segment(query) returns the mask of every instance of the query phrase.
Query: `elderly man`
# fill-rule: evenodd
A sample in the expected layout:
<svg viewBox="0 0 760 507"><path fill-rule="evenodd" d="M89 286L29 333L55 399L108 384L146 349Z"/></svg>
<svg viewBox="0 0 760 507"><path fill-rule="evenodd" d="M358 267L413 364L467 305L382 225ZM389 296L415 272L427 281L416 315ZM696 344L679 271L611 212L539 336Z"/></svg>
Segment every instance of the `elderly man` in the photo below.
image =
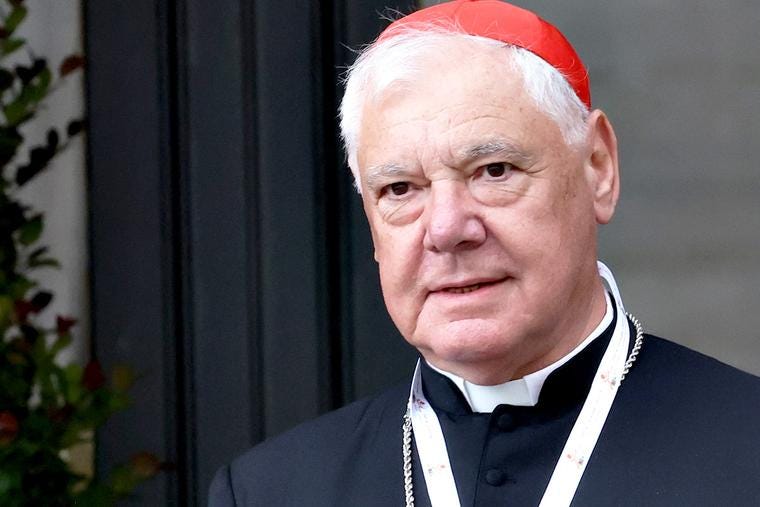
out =
<svg viewBox="0 0 760 507"><path fill-rule="evenodd" d="M497 0L458 1L424 9L393 23L359 58L349 73L340 115L347 156L369 220L386 306L403 337L422 354L410 383L348 406L262 444L219 472L210 491L211 505L407 506L506 505L760 505L760 380L664 340L643 333L638 320L626 312L612 274L597 259L597 227L612 219L619 193L617 145L612 126L603 112L591 109L588 77L579 57L558 30L531 13Z"/></svg>

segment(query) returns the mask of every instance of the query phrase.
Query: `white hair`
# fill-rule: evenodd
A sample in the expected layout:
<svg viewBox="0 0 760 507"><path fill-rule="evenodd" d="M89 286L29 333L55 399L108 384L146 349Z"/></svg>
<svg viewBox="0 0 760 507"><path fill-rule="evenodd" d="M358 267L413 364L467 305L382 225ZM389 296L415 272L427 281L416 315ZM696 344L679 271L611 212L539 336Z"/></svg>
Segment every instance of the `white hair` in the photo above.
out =
<svg viewBox="0 0 760 507"><path fill-rule="evenodd" d="M376 100L389 89L414 85L414 81L420 77L425 59L441 53L441 49L455 40L471 44L474 50L486 48L503 48L505 55L504 63L521 76L527 93L539 109L549 116L558 126L566 143L571 146L578 145L585 140L587 132L586 119L589 111L560 72L544 60L528 50L496 40L471 35L438 25L426 25L417 27L405 27L402 32L376 42L364 50L346 73L344 94L340 108L340 127L349 166L353 174L357 189L361 192L357 154L362 113L366 102Z"/></svg>

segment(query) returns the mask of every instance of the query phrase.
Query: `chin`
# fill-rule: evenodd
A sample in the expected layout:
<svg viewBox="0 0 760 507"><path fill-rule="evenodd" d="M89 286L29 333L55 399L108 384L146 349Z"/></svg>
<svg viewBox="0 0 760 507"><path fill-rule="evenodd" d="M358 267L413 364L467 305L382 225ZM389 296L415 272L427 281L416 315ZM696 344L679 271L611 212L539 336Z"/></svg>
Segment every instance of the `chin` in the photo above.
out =
<svg viewBox="0 0 760 507"><path fill-rule="evenodd" d="M448 323L444 326L437 326L412 339L410 343L420 350L425 358L444 369L444 364L465 364L493 362L510 355L519 342L505 332L503 324L488 320L470 319Z"/></svg>

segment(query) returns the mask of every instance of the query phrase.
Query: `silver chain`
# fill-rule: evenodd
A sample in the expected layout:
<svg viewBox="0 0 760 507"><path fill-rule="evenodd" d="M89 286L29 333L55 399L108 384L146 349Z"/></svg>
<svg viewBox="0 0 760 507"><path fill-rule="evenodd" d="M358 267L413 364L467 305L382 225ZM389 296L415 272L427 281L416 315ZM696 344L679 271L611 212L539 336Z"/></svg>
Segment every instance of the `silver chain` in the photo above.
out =
<svg viewBox="0 0 760 507"><path fill-rule="evenodd" d="M636 330L636 336L634 344L625 364L624 365L622 373L620 377L620 382L622 382L637 358L643 343L643 329L641 323L635 316L626 311L626 315L633 324Z"/></svg>
<svg viewBox="0 0 760 507"><path fill-rule="evenodd" d="M403 430L403 470L404 478L405 504L408 507L414 507L414 501L412 477L412 450L411 446L412 432L412 423L408 408L406 414L404 415Z"/></svg>
<svg viewBox="0 0 760 507"><path fill-rule="evenodd" d="M410 412L408 408L403 418L403 432L402 445L405 505L407 507L414 507L414 500L412 476L412 425ZM620 378L621 383L636 360L643 345L643 328L639 320L630 313L626 312L627 316L633 324L636 330L636 336L633 347L624 365Z"/></svg>

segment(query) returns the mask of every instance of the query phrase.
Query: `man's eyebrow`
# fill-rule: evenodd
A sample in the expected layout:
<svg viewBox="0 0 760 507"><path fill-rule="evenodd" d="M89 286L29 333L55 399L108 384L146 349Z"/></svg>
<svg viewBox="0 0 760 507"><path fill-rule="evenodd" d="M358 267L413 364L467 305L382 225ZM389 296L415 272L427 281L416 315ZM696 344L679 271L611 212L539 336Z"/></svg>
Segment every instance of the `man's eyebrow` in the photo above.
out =
<svg viewBox="0 0 760 507"><path fill-rule="evenodd" d="M469 161L495 154L502 155L520 165L527 165L531 163L532 158L513 143L503 139L495 139L463 148L458 154L460 159L465 161Z"/></svg>
<svg viewBox="0 0 760 507"><path fill-rule="evenodd" d="M507 162L512 162L519 166L527 166L533 163L532 157L517 147L514 143L504 139L498 138L466 147L458 151L457 155L460 160L466 162L491 155L498 154L504 157ZM408 178L412 173L402 165L394 163L387 163L369 166L364 180L370 189L385 184L386 180L393 178Z"/></svg>
<svg viewBox="0 0 760 507"><path fill-rule="evenodd" d="M364 179L369 188L376 188L380 183L389 178L400 177L408 177L410 174L408 170L399 164L390 163L371 166L367 171L366 176Z"/></svg>

